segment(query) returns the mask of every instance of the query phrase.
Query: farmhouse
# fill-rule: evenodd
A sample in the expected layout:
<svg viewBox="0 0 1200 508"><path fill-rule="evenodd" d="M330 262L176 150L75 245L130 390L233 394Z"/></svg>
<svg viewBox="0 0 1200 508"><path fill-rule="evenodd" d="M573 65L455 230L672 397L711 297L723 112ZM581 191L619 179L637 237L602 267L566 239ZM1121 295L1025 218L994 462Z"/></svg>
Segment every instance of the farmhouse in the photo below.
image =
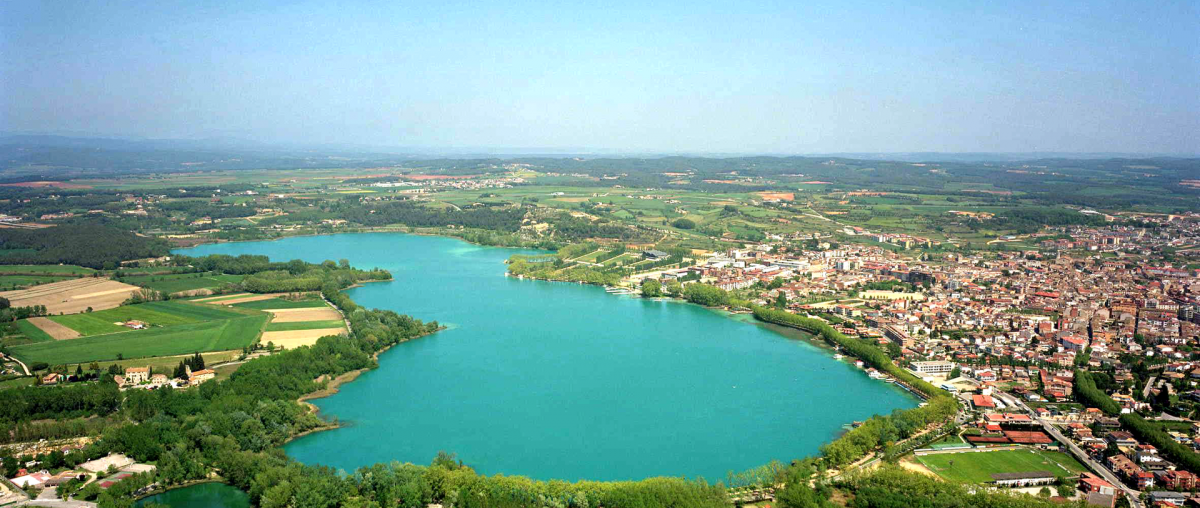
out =
<svg viewBox="0 0 1200 508"><path fill-rule="evenodd" d="M127 384L141 384L149 381L150 371L149 367L130 367L125 370L124 376Z"/></svg>
<svg viewBox="0 0 1200 508"><path fill-rule="evenodd" d="M215 371L210 369L204 369L200 370L194 371L190 374L188 381L190 385L198 385L208 380L215 378Z"/></svg>

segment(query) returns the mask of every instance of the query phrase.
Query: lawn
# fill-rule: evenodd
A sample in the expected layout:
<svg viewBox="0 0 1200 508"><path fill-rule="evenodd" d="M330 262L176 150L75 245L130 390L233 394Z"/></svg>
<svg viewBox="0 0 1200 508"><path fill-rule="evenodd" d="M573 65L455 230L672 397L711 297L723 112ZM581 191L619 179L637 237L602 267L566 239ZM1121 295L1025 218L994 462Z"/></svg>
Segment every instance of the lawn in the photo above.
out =
<svg viewBox="0 0 1200 508"><path fill-rule="evenodd" d="M187 354L197 352L233 350L242 348L251 344L258 338L268 318L267 314L240 316L234 318L195 322L172 326L85 337L75 339L31 344L9 348L14 355L27 362L45 362L51 364L62 364Z"/></svg>
<svg viewBox="0 0 1200 508"><path fill-rule="evenodd" d="M171 294L180 292L204 289L214 289L226 284L234 284L240 282L244 276L236 275L214 274L175 274L171 275L161 275L126 277L121 280L127 283L149 288Z"/></svg>
<svg viewBox="0 0 1200 508"><path fill-rule="evenodd" d="M324 320L320 321L291 322L273 323L269 323L265 331L288 331L303 330L322 329L344 327L345 323L340 320Z"/></svg>
<svg viewBox="0 0 1200 508"><path fill-rule="evenodd" d="M320 298L313 297L300 300L289 300L278 298L232 304L231 307L259 310L270 309L309 308L318 308L327 306L324 300Z"/></svg>
<svg viewBox="0 0 1200 508"><path fill-rule="evenodd" d="M982 484L992 481L991 473L1029 472L1034 471L1048 471L1057 476L1072 476L1083 472L1087 469L1072 457L1063 453L1027 449L997 451L936 454L920 456L916 459L937 474L950 481Z"/></svg>
<svg viewBox="0 0 1200 508"><path fill-rule="evenodd" d="M215 307L168 301L169 302L152 302L136 305L130 305L96 312L68 315L50 316L49 319L72 329L84 336L90 336L133 331L128 328L113 323L134 320L142 321L154 328L171 326L213 320L222 320L240 316L244 314Z"/></svg>

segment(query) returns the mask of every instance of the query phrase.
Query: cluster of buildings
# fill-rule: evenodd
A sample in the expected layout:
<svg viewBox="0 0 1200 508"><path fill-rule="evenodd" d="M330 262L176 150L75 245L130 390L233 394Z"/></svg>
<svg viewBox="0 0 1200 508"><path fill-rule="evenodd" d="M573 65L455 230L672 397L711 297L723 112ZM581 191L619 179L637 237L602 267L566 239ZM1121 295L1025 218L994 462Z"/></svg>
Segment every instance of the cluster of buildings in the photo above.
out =
<svg viewBox="0 0 1200 508"><path fill-rule="evenodd" d="M1043 248L1029 251L949 252L908 255L878 246L778 240L715 253L691 266L662 273L661 277L704 282L732 291L763 305L777 305L783 300L791 312L824 318L845 334L879 342L915 374L963 396L967 407L982 412L980 443L1041 445L1055 441L1039 429L1044 421L1061 428L1127 485L1137 490L1196 490L1196 473L1178 468L1149 444L1136 442L1117 420L1075 403L1075 368L1106 372L1112 381L1105 388L1124 413L1168 411L1185 419L1200 411L1200 337L1200 268L1179 259L1178 250L1200 247L1200 215L1141 217L1143 228L1113 223L1099 227L1048 228L1031 236ZM1113 485L1094 475L1081 478L1080 490L1098 499L1113 495ZM1179 443L1200 451L1200 424L1189 432L1173 430L1168 433ZM1035 407L1028 413L1010 413L995 392L1008 394ZM996 481L1024 485L1042 481L1031 476L1011 475ZM901 235L875 235L878 242L921 241Z"/></svg>
<svg viewBox="0 0 1200 508"><path fill-rule="evenodd" d="M153 373L150 367L130 367L125 369L124 374L114 376L114 381L123 389L133 388L146 389L156 389L166 387L178 388L180 387L195 386L216 377L215 371L211 369L192 370L190 366L185 366L186 378L173 379L163 373Z"/></svg>

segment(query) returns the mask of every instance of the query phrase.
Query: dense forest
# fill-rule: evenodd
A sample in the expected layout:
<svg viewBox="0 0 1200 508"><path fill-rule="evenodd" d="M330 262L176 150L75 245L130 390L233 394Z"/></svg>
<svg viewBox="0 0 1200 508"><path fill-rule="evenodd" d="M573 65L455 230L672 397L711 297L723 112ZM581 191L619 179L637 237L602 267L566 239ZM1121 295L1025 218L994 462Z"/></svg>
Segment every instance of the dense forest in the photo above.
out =
<svg viewBox="0 0 1200 508"><path fill-rule="evenodd" d="M169 253L169 246L160 239L141 236L107 224L103 221L95 221L87 223L67 224L49 228L32 230L4 228L0 230L0 264L70 264L99 269L116 269L122 261L163 256Z"/></svg>
<svg viewBox="0 0 1200 508"><path fill-rule="evenodd" d="M402 224L413 227L430 227L453 226L508 232L514 232L519 229L526 212L523 207L491 206L457 209L428 207L409 201L391 201L377 204L347 207L341 210L341 216L346 220L367 226L380 226L392 224Z"/></svg>

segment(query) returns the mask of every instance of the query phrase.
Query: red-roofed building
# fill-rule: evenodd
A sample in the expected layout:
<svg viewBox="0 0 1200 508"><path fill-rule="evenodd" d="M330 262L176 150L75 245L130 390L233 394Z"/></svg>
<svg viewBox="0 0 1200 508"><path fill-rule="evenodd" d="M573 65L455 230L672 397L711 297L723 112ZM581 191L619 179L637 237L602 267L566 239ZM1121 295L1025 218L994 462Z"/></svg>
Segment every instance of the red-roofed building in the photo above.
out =
<svg viewBox="0 0 1200 508"><path fill-rule="evenodd" d="M972 403L975 408L980 409L994 409L996 406L994 401L990 395L981 395L977 394L972 396Z"/></svg>

